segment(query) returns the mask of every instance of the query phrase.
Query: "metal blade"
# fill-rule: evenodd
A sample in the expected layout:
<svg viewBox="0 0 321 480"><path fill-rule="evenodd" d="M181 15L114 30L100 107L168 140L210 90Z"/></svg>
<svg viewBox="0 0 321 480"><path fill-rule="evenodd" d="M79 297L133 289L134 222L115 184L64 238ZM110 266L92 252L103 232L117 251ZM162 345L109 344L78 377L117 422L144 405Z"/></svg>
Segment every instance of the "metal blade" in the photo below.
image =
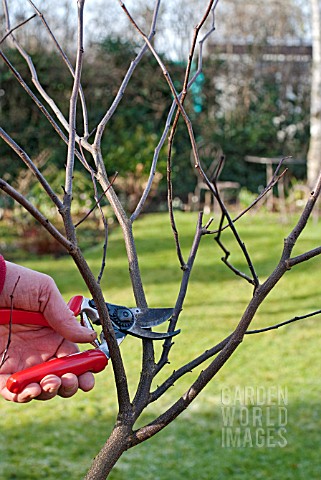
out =
<svg viewBox="0 0 321 480"><path fill-rule="evenodd" d="M101 345L100 343L99 349L103 351L109 359L110 357L110 355L106 339L105 338L103 330L100 335L100 339ZM114 327L114 331L117 343L118 343L119 346L126 337L127 336L126 333L120 331L118 328Z"/></svg>
<svg viewBox="0 0 321 480"><path fill-rule="evenodd" d="M174 309L172 308L153 308L145 310L135 309L131 309L131 310L135 317L136 321L135 325L141 328L150 328L161 324L170 319L173 313Z"/></svg>
<svg viewBox="0 0 321 480"><path fill-rule="evenodd" d="M149 331L151 330L146 330L136 325L134 325L131 329L126 332L127 333L131 335L135 336L139 338L144 338L154 340L158 340L165 339L167 338L172 337L180 333L180 329L173 332L164 332L164 333Z"/></svg>
<svg viewBox="0 0 321 480"><path fill-rule="evenodd" d="M173 308L154 308L143 310L137 307L131 308L105 302L107 307L112 321L119 327L124 326L128 322L127 329L130 328L130 324L134 322L136 324L141 328L150 328L161 324L170 319L174 310ZM101 325L96 306L93 300L84 299L82 307L82 311L85 311L92 322L97 325Z"/></svg>

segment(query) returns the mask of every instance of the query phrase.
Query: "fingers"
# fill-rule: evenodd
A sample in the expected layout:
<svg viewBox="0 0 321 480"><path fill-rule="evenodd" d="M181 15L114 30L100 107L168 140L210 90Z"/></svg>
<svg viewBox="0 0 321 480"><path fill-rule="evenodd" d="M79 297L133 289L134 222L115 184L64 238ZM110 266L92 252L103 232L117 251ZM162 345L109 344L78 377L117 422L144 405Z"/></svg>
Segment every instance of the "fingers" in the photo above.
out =
<svg viewBox="0 0 321 480"><path fill-rule="evenodd" d="M9 391L6 387L2 388L0 392L2 397L7 401L11 401L17 403L27 403L29 402L40 395L42 390L40 385L36 383L35 383L28 385L21 393L17 394L15 394Z"/></svg>
<svg viewBox="0 0 321 480"><path fill-rule="evenodd" d="M69 398L76 394L79 388L86 392L90 391L94 386L95 383L94 376L91 372L87 372L79 377L71 373L66 373L60 378L53 375L48 376L43 379L40 383L42 389L42 393L36 398L39 400L48 400L53 398L57 395L63 398Z"/></svg>
<svg viewBox="0 0 321 480"><path fill-rule="evenodd" d="M60 378L53 375L49 375L44 378L40 383L42 388L42 392L37 398L37 400L49 400L53 398L58 395L64 398L68 398L74 395L77 391L79 387L78 378L77 376L71 373L66 373Z"/></svg>
<svg viewBox="0 0 321 480"><path fill-rule="evenodd" d="M7 273L2 293L0 295L0 306L5 307L10 306L12 292L14 291L14 308L30 311L39 311L43 313L50 326L57 332L65 338L73 342L80 343L91 343L96 337L96 333L88 328L81 326L74 316L72 312L68 307L62 297L53 279L49 276L9 262L6 262Z"/></svg>
<svg viewBox="0 0 321 480"><path fill-rule="evenodd" d="M34 399L43 401L50 400L57 396L57 395L63 398L69 398L76 394L79 388L85 392L87 392L93 389L95 383L94 376L91 372L86 372L86 373L78 377L74 374L68 373L64 375L60 378L54 375L48 375L39 383L41 384L35 383L29 384L21 393L17 394L11 393L5 386L0 393L5 400L17 403L27 403Z"/></svg>
<svg viewBox="0 0 321 480"><path fill-rule="evenodd" d="M94 376L91 372L87 372L78 377L79 384L79 388L85 392L87 392L93 389L95 384L95 380Z"/></svg>
<svg viewBox="0 0 321 480"><path fill-rule="evenodd" d="M55 397L58 393L59 389L62 384L62 380L58 377L54 375L48 375L39 383L32 383L27 386L21 393L15 394L9 391L6 387L2 388L1 393L4 399L17 403L27 403L34 399L43 400L48 400ZM2 375L2 383L6 382L9 375Z"/></svg>
<svg viewBox="0 0 321 480"><path fill-rule="evenodd" d="M41 291L39 295L39 301L44 306L43 313L50 326L61 335L68 340L78 343L91 343L96 337L96 333L86 327L81 326L74 316L72 312L65 303L56 285L51 277L46 276L41 286Z"/></svg>

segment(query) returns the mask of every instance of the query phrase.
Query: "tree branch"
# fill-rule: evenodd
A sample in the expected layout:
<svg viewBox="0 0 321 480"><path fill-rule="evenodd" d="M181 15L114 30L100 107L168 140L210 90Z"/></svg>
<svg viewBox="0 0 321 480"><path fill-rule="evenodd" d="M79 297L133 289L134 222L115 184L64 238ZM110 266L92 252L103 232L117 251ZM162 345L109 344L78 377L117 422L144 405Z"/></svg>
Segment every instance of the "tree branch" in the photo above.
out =
<svg viewBox="0 0 321 480"><path fill-rule="evenodd" d="M183 304L185 299L190 278L191 273L202 236L205 234L205 230L202 226L203 215L200 211L199 215L193 242L189 255L186 267L183 271L183 273L179 292L172 317L170 320L168 330L169 332L173 332L176 328L177 323L179 315L183 308ZM168 359L170 350L173 345L171 338L169 338L164 341L162 354L156 366L155 375L168 363Z"/></svg>
<svg viewBox="0 0 321 480"><path fill-rule="evenodd" d="M182 269L186 268L184 259L183 258L179 238L179 234L176 225L173 207L173 193L171 171L172 173L172 156L173 142L179 119L182 111L178 108L176 114L168 140L167 170L168 200L168 206L171 224L176 246L177 255ZM183 84L182 93L179 99L182 106L183 105L187 95L188 89L188 84L198 36L201 27L203 26L211 11L214 11L217 1L211 0L199 24L194 29L194 33L190 50ZM214 23L211 30L214 31ZM214 22L214 15L213 20Z"/></svg>
<svg viewBox="0 0 321 480"><path fill-rule="evenodd" d="M9 30L2 38L0 41L0 45L4 42L7 37L11 35L14 31L18 29L22 26L29 22L31 20L36 17L36 14L35 14L24 20L14 27ZM6 0L5 1L6 3Z"/></svg>
<svg viewBox="0 0 321 480"><path fill-rule="evenodd" d="M316 311L300 316L296 316L291 319L288 320L274 325L259 329L253 330L249 330L245 332L248 335L261 333L273 330L292 323L321 314L321 310L316 310Z"/></svg>
<svg viewBox="0 0 321 480"><path fill-rule="evenodd" d="M80 84L82 66L84 49L83 44L83 12L85 0L78 0L77 4L78 6L78 40L76 64L73 88L70 99L69 120L69 137L67 159L65 185L65 190L64 205L69 213L70 209L72 198L72 188L74 164L75 141L76 129L76 115L77 101ZM70 224L67 230L67 235L74 235L74 229L70 229Z"/></svg>
<svg viewBox="0 0 321 480"><path fill-rule="evenodd" d="M245 243L241 240L240 236L228 211L221 197L216 184L209 181L204 171L201 169L203 173L206 182L212 192L214 196L217 200L221 209L222 214L220 224L217 235L215 239L224 251L225 256L222 260L233 272L242 277L252 284L254 285L254 291L259 285L259 281L255 269L248 252ZM227 259L230 254L226 248L225 248L220 240L220 238L223 226L223 222L225 217L227 218L229 226L245 258L250 271L252 275L252 279L243 273L238 270L229 263Z"/></svg>
<svg viewBox="0 0 321 480"><path fill-rule="evenodd" d="M62 113L54 101L47 93L43 88L39 81L36 69L33 63L32 59L16 40L15 36L11 32L10 37L13 44L20 54L23 57L27 64L31 74L31 79L37 90L51 108L64 128L69 132L69 126L67 122ZM35 102L39 108L41 104L41 111L45 114L45 108L29 88L20 75L15 70L10 63L5 57L3 53L1 53L2 58L3 58L23 87ZM7 4L7 0L4 0L4 4L6 16L7 26L7 30L10 30L10 20L8 8ZM51 123L55 121L51 118ZM49 119L47 115L45 116Z"/></svg>
<svg viewBox="0 0 321 480"><path fill-rule="evenodd" d="M321 247L318 247L314 249L297 256L289 259L287 262L288 269L292 268L292 267L309 260L321 254Z"/></svg>
<svg viewBox="0 0 321 480"><path fill-rule="evenodd" d="M228 260L229 256L230 256L230 252L224 245L220 238L221 238L222 227L225 216L224 212L221 216L220 224L217 235L215 238L215 240L220 247L223 251L225 255L225 256L220 259L225 263L225 265L237 275L244 279L256 287L258 285L258 281L257 284L254 279L250 277L233 266ZM254 268L251 261L249 257L248 258L248 262L252 267L253 271L255 269ZM245 248L245 245L242 241L242 243ZM246 252L247 254L247 249Z"/></svg>
<svg viewBox="0 0 321 480"><path fill-rule="evenodd" d="M43 188L54 203L58 207L56 208L60 209L64 206L50 186L39 170L35 165L27 154L8 134L0 127L0 136L17 154L27 166L34 174Z"/></svg>
<svg viewBox="0 0 321 480"><path fill-rule="evenodd" d="M283 157L280 161L276 169L270 182L247 208L246 208L235 217L232 220L233 224L247 213L260 201L266 196L268 192L272 190L272 189L287 172L287 169L284 169L280 175L278 175L279 170L285 159L289 158L291 157ZM228 223L220 228L221 232L230 227ZM219 232L219 230L215 230L207 233L211 234L215 234Z"/></svg>
<svg viewBox="0 0 321 480"><path fill-rule="evenodd" d="M133 61L132 61L128 70L114 99L111 106L106 113L99 124L97 125L95 138L93 144L94 148L99 148L101 144L101 139L107 124L113 115L117 108L123 96L127 86L137 66L146 52L147 50L147 45L144 44ZM151 41L155 34L155 30L160 4L160 0L155 1L155 5L151 27L148 37Z"/></svg>
<svg viewBox="0 0 321 480"><path fill-rule="evenodd" d="M20 204L59 242L67 251L72 252L75 247L73 243L68 240L51 224L47 218L22 195L1 178L0 179L0 189L1 189Z"/></svg>
<svg viewBox="0 0 321 480"><path fill-rule="evenodd" d="M75 76L75 72L70 61L57 40L49 26L44 16L38 8L34 4L31 0L27 0L32 7L36 11L36 15L38 16L45 27L53 42L73 77ZM89 136L88 127L88 117L86 103L84 93L81 85L79 85L79 94L82 106L82 110L84 122L84 137L86 140Z"/></svg>
<svg viewBox="0 0 321 480"><path fill-rule="evenodd" d="M100 207L100 203L102 199L106 194L109 188L111 188L116 179L118 172L115 172L115 174L112 180L111 181L109 186L99 197L95 198L95 205L88 211L84 217L75 224L75 228L76 228L88 218L94 210L98 207Z"/></svg>
<svg viewBox="0 0 321 480"><path fill-rule="evenodd" d="M211 348L207 350L202 354L178 369L171 374L161 385L156 388L154 392L151 392L149 403L155 402L159 398L171 387L172 387L177 380L182 377L187 373L191 372L192 370L200 365L210 358L219 353L227 344L231 337L231 335L223 340L218 344Z"/></svg>
<svg viewBox="0 0 321 480"><path fill-rule="evenodd" d="M173 101L168 114L163 132L156 148L155 149L149 175L148 181L141 198L137 205L137 206L131 217L131 221L133 222L137 219L141 212L148 196L151 188L156 171L157 164L160 152L164 144L166 138L170 129L171 121L177 107L175 100ZM197 70L188 84L188 90L193 85L199 76L202 71L203 51L203 45L205 41L215 29L213 19L213 24L211 28L204 36L199 42L199 48L200 50L198 62L198 66ZM179 95L179 99L181 99L182 91ZM213 14L214 17L214 11Z"/></svg>

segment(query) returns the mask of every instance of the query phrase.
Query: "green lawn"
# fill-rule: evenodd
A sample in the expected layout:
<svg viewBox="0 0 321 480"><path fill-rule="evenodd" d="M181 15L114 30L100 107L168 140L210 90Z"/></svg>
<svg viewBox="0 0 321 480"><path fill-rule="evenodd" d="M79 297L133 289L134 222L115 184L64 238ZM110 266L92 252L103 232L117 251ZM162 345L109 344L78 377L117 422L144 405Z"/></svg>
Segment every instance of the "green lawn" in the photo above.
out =
<svg viewBox="0 0 321 480"><path fill-rule="evenodd" d="M247 479L317 480L321 478L320 453L321 409L320 350L320 317L314 317L275 331L248 337L213 381L182 416L157 436L124 454L111 475L112 480L141 480ZM27 405L17 405L1 402L0 436L1 446L0 478L6 480L33 480L44 479L75 480L83 477L92 459L103 443L115 420L116 406L112 371L110 367L96 377L98 386L91 393L78 395L68 400L56 399L50 402L33 402ZM166 374L223 338L236 325L252 292L251 286L228 271L220 260L221 253L212 238L207 236L202 241L180 324L182 332L176 339ZM181 274L167 217L163 214L146 216L136 224L135 231L142 273L150 306L172 306L177 295ZM259 311L254 322L255 327L270 325L320 308L321 284L318 258L289 272ZM239 221L240 235L247 245L261 281L265 279L277 263L286 236L292 226L280 224L277 216L257 215ZM133 303L121 232L116 230L110 234L108 259L103 285L107 300L116 303ZM19 260L25 265L48 273L54 277L66 300L75 293L88 294L69 257L30 259ZM140 341L134 338L128 338L121 346L133 393L140 370ZM194 371L176 384L158 404L151 405L142 421L149 421L184 392L198 371ZM177 217L184 254L188 253L194 233L196 214L179 213ZM296 253L320 245L321 225L311 223L296 248ZM239 268L246 270L246 265L230 234L226 231L224 238L232 253L230 259ZM95 272L99 271L102 246L98 245L87 251L88 260ZM277 391L286 393L286 402L281 399L260 402L261 396ZM254 393L243 407L236 394ZM236 416L226 425L226 414ZM157 345L157 352L161 352L161 345Z"/></svg>

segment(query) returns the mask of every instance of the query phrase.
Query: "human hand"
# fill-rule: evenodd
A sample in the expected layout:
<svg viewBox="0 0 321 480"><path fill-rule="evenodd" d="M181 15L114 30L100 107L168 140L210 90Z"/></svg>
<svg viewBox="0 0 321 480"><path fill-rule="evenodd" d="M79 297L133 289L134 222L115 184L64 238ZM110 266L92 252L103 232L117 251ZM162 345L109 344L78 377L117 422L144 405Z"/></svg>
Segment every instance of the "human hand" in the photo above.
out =
<svg viewBox="0 0 321 480"><path fill-rule="evenodd" d="M10 375L18 371L43 362L77 352L78 348L74 342L81 343L88 343L94 341L96 333L80 325L62 298L60 293L52 278L44 274L11 263L6 261L7 272L4 287L0 296L0 308L11 308L11 298L13 294L13 308L39 312L43 314L51 328L28 325L12 325L12 334L7 358L0 371L0 394L7 400L22 403L28 402L33 399L48 400L58 395L65 398L74 395L79 388L85 391L91 390L94 385L94 378L92 373L88 372L78 377L70 372L60 378L54 375L48 375L39 383L33 383L29 385L19 394L13 394L6 387L6 382ZM0 358L6 347L8 340L9 325L0 325Z"/></svg>

